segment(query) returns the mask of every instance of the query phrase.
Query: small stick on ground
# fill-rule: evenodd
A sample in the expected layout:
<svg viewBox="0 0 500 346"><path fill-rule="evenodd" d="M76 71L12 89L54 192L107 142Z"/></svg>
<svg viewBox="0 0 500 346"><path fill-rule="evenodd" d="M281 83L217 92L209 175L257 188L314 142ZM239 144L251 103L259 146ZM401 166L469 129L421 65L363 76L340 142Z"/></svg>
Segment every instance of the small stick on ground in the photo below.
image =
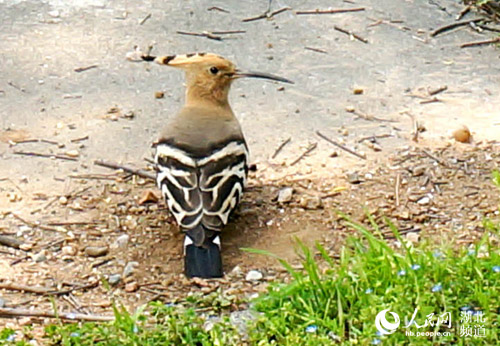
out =
<svg viewBox="0 0 500 346"><path fill-rule="evenodd" d="M75 68L74 71L78 73L86 71L91 69L96 68L99 66L95 64L93 65L92 65L84 67Z"/></svg>
<svg viewBox="0 0 500 346"><path fill-rule="evenodd" d="M439 158L435 156L426 150L424 149L422 149L422 152L430 158L434 160L443 166L447 168L450 168L448 164Z"/></svg>
<svg viewBox="0 0 500 346"><path fill-rule="evenodd" d="M62 155L52 154L46 154L33 152L15 151L14 150L13 154L18 155L31 156L48 158L52 158L64 160L73 161L78 161L78 159L71 157Z"/></svg>
<svg viewBox="0 0 500 346"><path fill-rule="evenodd" d="M253 17L247 18L242 20L242 22L249 22L267 18L272 18L277 15L281 13L292 9L288 7L283 7L285 8L282 8L273 12L266 11L266 12L260 15Z"/></svg>
<svg viewBox="0 0 500 346"><path fill-rule="evenodd" d="M114 320L114 316L105 316L85 314L75 313L56 313L38 310L27 309L7 308L0 308L0 316L7 317L15 318L20 317L30 317L53 318L68 320L93 321L98 322L105 322Z"/></svg>
<svg viewBox="0 0 500 346"><path fill-rule="evenodd" d="M383 134L379 135L375 135L363 137L357 140L358 143L361 143L366 140L372 140L384 138L393 137L393 135L391 134Z"/></svg>
<svg viewBox="0 0 500 346"><path fill-rule="evenodd" d="M54 295L56 296L65 295L77 290L84 290L97 287L99 285L99 281L94 281L92 282L84 285L76 286L73 287L65 290L56 291L52 290L48 292L44 293L47 295Z"/></svg>
<svg viewBox="0 0 500 346"><path fill-rule="evenodd" d="M281 143L275 151L271 158L274 159L281 151L291 140L291 137L289 137Z"/></svg>
<svg viewBox="0 0 500 346"><path fill-rule="evenodd" d="M425 100L420 101L420 104L428 104L438 102L442 102L441 100L436 97L433 97L433 98Z"/></svg>
<svg viewBox="0 0 500 346"><path fill-rule="evenodd" d="M24 243L23 241L16 238L11 237L3 235L0 235L0 244L5 246L17 249Z"/></svg>
<svg viewBox="0 0 500 346"><path fill-rule="evenodd" d="M447 86L444 86L440 87L436 89L429 90L428 93L431 96L433 96L438 94L442 92L447 90L448 88Z"/></svg>
<svg viewBox="0 0 500 346"><path fill-rule="evenodd" d="M368 44L368 40L356 34L351 31L347 30L337 26L334 26L334 29L356 39L366 44Z"/></svg>
<svg viewBox="0 0 500 346"><path fill-rule="evenodd" d="M15 291L22 291L30 293L41 294L46 294L52 290L51 288L43 287L38 287L22 285L17 284L13 283L0 283L0 289L3 289Z"/></svg>
<svg viewBox="0 0 500 346"><path fill-rule="evenodd" d="M149 179L156 180L156 176L153 174L146 171L140 169L136 169L115 163L102 160L95 160L94 163L96 165L112 169L116 169L116 170L120 169L124 171L144 178Z"/></svg>
<svg viewBox="0 0 500 346"><path fill-rule="evenodd" d="M209 39L215 40L222 41L222 37L214 35L210 33L206 32L200 33L190 32L180 31L176 31L177 34L183 35L196 36L201 37L205 37Z"/></svg>
<svg viewBox="0 0 500 346"><path fill-rule="evenodd" d="M453 23L440 27L432 32L429 36L434 37L444 32L461 26L470 25L471 23L475 23L483 21L487 21L486 20L485 18L474 18L476 19L467 20Z"/></svg>
<svg viewBox="0 0 500 346"><path fill-rule="evenodd" d="M69 140L71 141L69 142L75 143L86 140L90 139L89 138L89 136L87 135L85 136Z"/></svg>
<svg viewBox="0 0 500 346"><path fill-rule="evenodd" d="M329 138L324 135L319 131L316 131L316 134L328 142L349 153L355 156L364 160L366 160L366 156L365 156L354 151Z"/></svg>
<svg viewBox="0 0 500 346"><path fill-rule="evenodd" d="M401 176L399 173L396 178L395 187L395 193L396 203L396 207L399 207L400 203L400 186Z"/></svg>
<svg viewBox="0 0 500 346"><path fill-rule="evenodd" d="M339 13L356 12L363 11L366 9L363 7L359 8L341 9L322 10L318 9L312 10L308 10L296 11L297 16L298 15L308 15L329 14L335 14Z"/></svg>
<svg viewBox="0 0 500 346"><path fill-rule="evenodd" d="M292 166L296 164L311 152L317 147L317 143L314 143L308 147L305 152L304 152L295 160L289 165Z"/></svg>
<svg viewBox="0 0 500 346"><path fill-rule="evenodd" d="M10 213L13 217L32 228L38 228L44 230L50 231L54 231L58 232L59 230L55 228L47 226L42 225L38 223L33 222L26 220L18 215L14 213Z"/></svg>
<svg viewBox="0 0 500 346"><path fill-rule="evenodd" d="M463 16L469 12L471 8L471 5L468 5L464 7L456 17L456 19L457 21L463 18Z"/></svg>
<svg viewBox="0 0 500 346"><path fill-rule="evenodd" d="M213 6L209 8L208 7L207 11L215 11L213 10L225 13L230 13L230 11L224 9L219 7Z"/></svg>
<svg viewBox="0 0 500 346"><path fill-rule="evenodd" d="M478 41L465 43L460 45L460 49L461 48L473 47L478 46L491 44L500 43L500 37L499 37L492 39L488 40Z"/></svg>
<svg viewBox="0 0 500 346"><path fill-rule="evenodd" d="M140 21L139 25L143 25L146 21L152 17L152 14L150 13L148 14Z"/></svg>
<svg viewBox="0 0 500 346"><path fill-rule="evenodd" d="M327 51L326 51L322 49L310 47L305 47L306 50L308 50L320 53L327 54Z"/></svg>

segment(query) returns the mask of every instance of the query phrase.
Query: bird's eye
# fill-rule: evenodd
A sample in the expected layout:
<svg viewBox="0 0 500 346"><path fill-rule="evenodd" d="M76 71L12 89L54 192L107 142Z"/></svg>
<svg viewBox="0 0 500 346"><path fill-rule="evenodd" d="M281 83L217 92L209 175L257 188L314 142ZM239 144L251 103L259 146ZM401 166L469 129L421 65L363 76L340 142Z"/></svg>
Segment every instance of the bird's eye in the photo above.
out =
<svg viewBox="0 0 500 346"><path fill-rule="evenodd" d="M219 71L220 70L216 67L214 66L210 68L210 73L214 75L216 75Z"/></svg>

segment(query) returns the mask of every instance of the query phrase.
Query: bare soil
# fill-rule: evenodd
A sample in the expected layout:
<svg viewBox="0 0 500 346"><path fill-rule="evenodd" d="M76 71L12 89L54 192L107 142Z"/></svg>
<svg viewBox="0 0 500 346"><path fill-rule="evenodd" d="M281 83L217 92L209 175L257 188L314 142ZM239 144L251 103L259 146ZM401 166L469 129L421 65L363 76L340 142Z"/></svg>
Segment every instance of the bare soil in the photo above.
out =
<svg viewBox="0 0 500 346"><path fill-rule="evenodd" d="M51 295L61 311L110 316L113 299L131 310L155 298L172 303L200 291L204 294L219 291L232 298L230 310L244 309L243 298L266 289L268 281L287 277L275 258L247 253L240 248L264 249L299 266L295 238L310 246L321 241L333 256L337 255L347 236L356 234L345 226L336 211L341 211L364 223L366 209L384 226L384 216L392 220L411 242L451 243L466 247L483 234L483 217L498 219L499 195L491 183L491 171L500 165L500 77L499 51L491 46L460 50L459 44L487 36L463 27L433 39L428 35L434 28L452 22L461 8L455 1L424 2L358 1L367 11L335 16L297 16L290 10L272 19L243 24L240 20L265 11L248 1L234 6L222 2L217 5L230 11L230 15L207 10L213 2L132 5L124 1L0 1L0 36L5 51L0 54L0 169L0 233L23 242L20 249L4 246L0 247L0 291L6 307L52 311ZM162 201L140 203L145 192L160 194L151 180L94 166L94 159L112 160L131 167L152 169L144 159L152 158L149 147L164 119L182 104L182 76L176 72L124 60L135 44L144 47L154 41L156 54L213 51L234 59L244 68L274 72L296 81L295 87L244 82L232 90L234 109L241 121L257 166L243 200L223 235L223 258L226 277L220 280L187 280L182 273L182 237ZM219 42L198 37L176 36L175 30L242 29L248 30L244 39L236 37ZM473 141L465 145L452 140L449 133L464 123L472 130ZM22 325L48 323L50 319L29 317L0 321L17 329ZM368 158L364 161L316 136L317 130ZM284 4L296 9L325 8L331 5L326 1L305 2L291 1ZM334 30L333 24L348 28L369 40L368 46ZM278 191L287 186L295 189L291 201L277 202ZM107 248L103 257L88 256L88 246ZM245 277L250 269L262 272L263 280L245 281ZM63 156L56 158L19 155L19 151ZM109 286L103 283L116 273L122 275L118 284ZM271 158L283 139L292 139L275 158ZM138 264L127 278L123 269L133 261ZM318 147L292 165L314 142ZM381 228L388 240L398 246L386 226ZM165 91L165 99L154 99L154 91ZM120 247L116 240L128 234L128 242ZM443 86L448 88L435 96L430 93ZM303 48L307 46L325 50L327 54ZM74 68L98 65L79 73ZM149 12L153 16L140 25ZM415 143L415 127L420 129Z"/></svg>

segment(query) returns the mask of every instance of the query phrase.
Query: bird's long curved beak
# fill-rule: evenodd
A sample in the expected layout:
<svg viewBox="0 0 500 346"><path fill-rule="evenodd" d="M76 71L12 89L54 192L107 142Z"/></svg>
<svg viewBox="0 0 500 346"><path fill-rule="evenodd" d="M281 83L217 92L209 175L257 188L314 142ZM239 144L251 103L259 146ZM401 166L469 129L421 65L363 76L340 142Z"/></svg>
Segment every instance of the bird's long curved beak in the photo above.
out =
<svg viewBox="0 0 500 346"><path fill-rule="evenodd" d="M291 84L294 84L294 82L288 79L271 74L267 73L248 71L249 72L236 71L236 73L234 73L233 78L240 78L244 77L257 78L272 80Z"/></svg>

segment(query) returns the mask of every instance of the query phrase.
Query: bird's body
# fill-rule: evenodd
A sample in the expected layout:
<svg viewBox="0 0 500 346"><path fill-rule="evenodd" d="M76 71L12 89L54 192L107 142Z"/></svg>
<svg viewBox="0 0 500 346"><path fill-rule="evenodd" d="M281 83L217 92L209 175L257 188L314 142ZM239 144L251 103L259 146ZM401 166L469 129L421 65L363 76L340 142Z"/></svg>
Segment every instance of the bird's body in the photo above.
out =
<svg viewBox="0 0 500 346"><path fill-rule="evenodd" d="M248 149L241 128L228 103L228 92L232 80L241 76L249 76L276 79L280 78L270 75L253 73L241 74L231 62L217 55L200 53L194 54L153 58L144 57L145 60L154 60L159 63L183 68L186 72L187 81L186 105L172 118L168 121L157 142L155 160L158 170L157 181L169 208L180 227L186 234L185 243L185 272L188 277L221 277L223 273L220 252L220 242L219 233L227 223L230 215L241 199L248 172Z"/></svg>

